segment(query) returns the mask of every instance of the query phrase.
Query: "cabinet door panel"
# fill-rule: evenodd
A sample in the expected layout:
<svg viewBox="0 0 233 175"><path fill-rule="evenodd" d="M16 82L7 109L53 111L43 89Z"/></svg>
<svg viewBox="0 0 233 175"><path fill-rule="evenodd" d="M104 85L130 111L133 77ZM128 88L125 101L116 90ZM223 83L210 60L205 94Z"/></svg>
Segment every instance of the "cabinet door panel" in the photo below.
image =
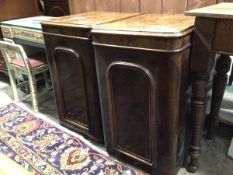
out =
<svg viewBox="0 0 233 175"><path fill-rule="evenodd" d="M144 162L151 164L154 158L155 149L154 151L155 146L154 145L156 140L155 121L155 112L154 114L155 106L155 82L152 75L147 69L136 64L131 63L119 62L114 63L110 64L107 70L107 77L108 97L110 112L110 117L112 129L114 146L116 151L139 160L139 161Z"/></svg>
<svg viewBox="0 0 233 175"><path fill-rule="evenodd" d="M83 65L82 61L79 56L74 50L67 48L60 47L56 47L54 51L54 57L56 76L56 80L58 84L59 98L59 102L62 106L63 119L67 119L77 123L82 127L87 128L87 123L88 123L87 119L86 98L86 91L84 82Z"/></svg>

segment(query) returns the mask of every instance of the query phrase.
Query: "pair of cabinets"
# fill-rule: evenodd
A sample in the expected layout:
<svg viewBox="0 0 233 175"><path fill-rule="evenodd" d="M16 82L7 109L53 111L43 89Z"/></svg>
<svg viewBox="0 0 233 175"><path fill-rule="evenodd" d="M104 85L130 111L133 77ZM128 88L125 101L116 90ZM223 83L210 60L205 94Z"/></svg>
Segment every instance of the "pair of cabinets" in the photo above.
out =
<svg viewBox="0 0 233 175"><path fill-rule="evenodd" d="M114 14L91 12L81 15L53 19L49 22L43 22L42 25L47 55L54 87L60 122L64 125L86 135L99 142L105 141L106 150L111 154L145 170L151 174L174 175L178 167L185 158L186 144L186 125L185 94L187 86L190 40L192 22L181 16L176 16L172 19L157 19L158 15L143 15L136 17L132 14L123 18L133 21L116 24L109 23L109 28L115 27L115 33L111 31L106 34L107 29L102 31L92 30L91 28L104 20L117 22L117 18L108 20ZM170 32L164 33L160 30L161 36L151 35L151 25L156 25L155 30L160 28L161 20L169 23L163 25L174 26L168 22L173 20L179 21L182 25L177 29L183 32L174 31L174 36ZM127 30L123 28L129 24L137 26L147 26L150 32L140 33L119 33Z"/></svg>

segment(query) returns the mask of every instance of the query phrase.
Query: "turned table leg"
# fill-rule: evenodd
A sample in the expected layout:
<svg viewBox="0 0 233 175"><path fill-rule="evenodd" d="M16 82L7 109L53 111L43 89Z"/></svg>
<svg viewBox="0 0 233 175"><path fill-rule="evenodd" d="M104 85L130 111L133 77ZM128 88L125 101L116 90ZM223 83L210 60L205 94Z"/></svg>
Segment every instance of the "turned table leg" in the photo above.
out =
<svg viewBox="0 0 233 175"><path fill-rule="evenodd" d="M192 75L195 75L192 80L192 96L191 107L192 115L191 113L192 121L192 135L190 149L190 155L191 161L189 165L188 170L190 172L195 172L198 168L198 161L200 154L200 145L202 134L203 125L205 116L206 107L207 91L208 83L209 79L208 74L202 74L196 73Z"/></svg>
<svg viewBox="0 0 233 175"><path fill-rule="evenodd" d="M196 172L198 168L198 160L200 155L201 147L201 141L204 121L206 114L207 93L208 87L209 77L215 63L215 52L212 52L213 45L215 34L216 19L202 18L197 17L195 20L194 31L192 41L192 47L190 61L190 68L192 75L192 88L191 111L191 140L189 153L191 161L187 169L190 172Z"/></svg>
<svg viewBox="0 0 233 175"><path fill-rule="evenodd" d="M224 94L225 88L227 83L227 79L228 79L227 73L230 69L231 63L231 59L229 56L225 55L221 55L217 60L216 67L215 66L216 73L214 77L213 84L212 92L211 109L209 117L209 120L207 134L207 139L214 140L216 127L217 127L219 119L218 116L220 110L221 104Z"/></svg>

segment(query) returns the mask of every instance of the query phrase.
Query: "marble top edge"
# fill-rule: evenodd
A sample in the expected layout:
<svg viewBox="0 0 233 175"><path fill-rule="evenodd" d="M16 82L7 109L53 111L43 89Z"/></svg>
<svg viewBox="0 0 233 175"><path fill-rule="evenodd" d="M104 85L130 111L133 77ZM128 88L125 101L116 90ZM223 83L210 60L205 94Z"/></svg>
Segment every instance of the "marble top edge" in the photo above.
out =
<svg viewBox="0 0 233 175"><path fill-rule="evenodd" d="M92 27L96 25L102 24L104 23L113 21L126 18L132 16L138 15L141 13L129 13L125 12L121 13L120 12L100 11L88 11L90 12L81 13L67 16L59 17L58 17L51 19L41 21L41 24L44 25L52 25L63 26L84 27L88 28Z"/></svg>
<svg viewBox="0 0 233 175"><path fill-rule="evenodd" d="M152 36L173 37L171 36L177 37L185 35L192 32L193 27L194 23L194 18L185 16L182 14L173 15L165 14L142 14L144 15L140 15L133 17L129 18L120 20L115 22L112 22L101 25L99 25L93 28L92 33L113 34L131 35Z"/></svg>

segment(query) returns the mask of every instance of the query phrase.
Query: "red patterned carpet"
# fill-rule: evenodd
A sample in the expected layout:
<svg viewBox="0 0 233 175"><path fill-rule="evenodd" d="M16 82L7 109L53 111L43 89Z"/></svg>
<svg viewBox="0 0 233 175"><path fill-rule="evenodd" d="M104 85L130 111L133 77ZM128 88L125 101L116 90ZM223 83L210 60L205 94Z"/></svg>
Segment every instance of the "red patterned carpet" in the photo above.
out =
<svg viewBox="0 0 233 175"><path fill-rule="evenodd" d="M82 140L69 134L49 123L41 119L36 117L23 109L12 103L0 109L0 158L6 157L6 162L14 163L29 174L38 175L59 175L63 174L68 175L135 175L141 175L142 173L128 167L117 161L112 159L105 155L100 153L87 144Z"/></svg>

